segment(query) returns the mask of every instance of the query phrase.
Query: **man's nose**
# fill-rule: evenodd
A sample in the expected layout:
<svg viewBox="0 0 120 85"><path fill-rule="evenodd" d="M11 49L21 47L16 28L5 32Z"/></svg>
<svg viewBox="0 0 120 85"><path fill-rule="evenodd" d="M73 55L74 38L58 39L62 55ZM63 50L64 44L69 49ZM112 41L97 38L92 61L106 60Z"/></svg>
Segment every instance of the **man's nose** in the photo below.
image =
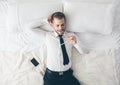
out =
<svg viewBox="0 0 120 85"><path fill-rule="evenodd" d="M62 29L62 26L59 26L59 29Z"/></svg>

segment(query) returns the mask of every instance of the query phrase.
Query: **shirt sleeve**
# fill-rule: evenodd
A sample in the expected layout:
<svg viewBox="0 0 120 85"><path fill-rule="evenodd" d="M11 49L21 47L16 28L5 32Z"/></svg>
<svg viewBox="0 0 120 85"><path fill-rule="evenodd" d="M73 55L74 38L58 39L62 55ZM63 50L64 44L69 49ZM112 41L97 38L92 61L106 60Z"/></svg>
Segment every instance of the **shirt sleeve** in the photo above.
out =
<svg viewBox="0 0 120 85"><path fill-rule="evenodd" d="M47 20L47 18L40 18L42 19L37 19L30 21L28 21L28 23L24 25L23 25L25 29L25 30L30 31L37 33L46 33L46 30L43 29L42 26L47 26L45 25L49 24Z"/></svg>
<svg viewBox="0 0 120 85"><path fill-rule="evenodd" d="M74 44L74 46L78 51L80 54L84 54L83 50L82 50L78 44Z"/></svg>
<svg viewBox="0 0 120 85"><path fill-rule="evenodd" d="M77 35L73 34L76 36L77 41L74 45L74 46L78 51L80 54L86 54L90 52L82 46L84 45L81 44L79 39Z"/></svg>

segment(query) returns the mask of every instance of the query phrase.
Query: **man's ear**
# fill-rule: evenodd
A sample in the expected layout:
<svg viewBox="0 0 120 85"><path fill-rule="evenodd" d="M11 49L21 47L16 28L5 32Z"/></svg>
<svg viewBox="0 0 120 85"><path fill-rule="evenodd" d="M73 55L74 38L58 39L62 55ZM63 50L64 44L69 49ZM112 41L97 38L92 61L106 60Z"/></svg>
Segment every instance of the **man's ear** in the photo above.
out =
<svg viewBox="0 0 120 85"><path fill-rule="evenodd" d="M52 20L50 16L48 19L49 24L52 26Z"/></svg>
<svg viewBox="0 0 120 85"><path fill-rule="evenodd" d="M51 23L52 23L51 17L48 17L48 22Z"/></svg>

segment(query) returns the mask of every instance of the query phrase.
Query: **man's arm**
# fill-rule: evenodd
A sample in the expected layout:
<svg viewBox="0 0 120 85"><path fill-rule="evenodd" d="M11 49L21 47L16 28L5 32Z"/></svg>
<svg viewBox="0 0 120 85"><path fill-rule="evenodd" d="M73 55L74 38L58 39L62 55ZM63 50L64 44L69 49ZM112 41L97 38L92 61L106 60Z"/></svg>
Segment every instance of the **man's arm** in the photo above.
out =
<svg viewBox="0 0 120 85"><path fill-rule="evenodd" d="M73 46L77 49L80 54L88 53L88 51L87 50L83 50L82 46L80 44L79 37L78 39L77 35L73 34L69 36L68 35L68 39L72 42Z"/></svg>
<svg viewBox="0 0 120 85"><path fill-rule="evenodd" d="M36 19L32 21L30 21L26 24L24 26L25 30L31 31L37 33L37 34L46 33L48 31L45 29L50 29L48 25L49 25L48 20L47 18L43 18L39 19Z"/></svg>

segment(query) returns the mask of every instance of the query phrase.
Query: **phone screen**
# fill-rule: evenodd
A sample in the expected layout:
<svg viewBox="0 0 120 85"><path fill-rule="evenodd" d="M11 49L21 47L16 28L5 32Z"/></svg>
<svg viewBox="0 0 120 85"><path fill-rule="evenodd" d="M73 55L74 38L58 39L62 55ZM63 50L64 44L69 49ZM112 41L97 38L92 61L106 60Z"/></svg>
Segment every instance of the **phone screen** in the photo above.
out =
<svg viewBox="0 0 120 85"><path fill-rule="evenodd" d="M37 60L36 60L34 57L31 61L34 66L37 66L39 64Z"/></svg>

